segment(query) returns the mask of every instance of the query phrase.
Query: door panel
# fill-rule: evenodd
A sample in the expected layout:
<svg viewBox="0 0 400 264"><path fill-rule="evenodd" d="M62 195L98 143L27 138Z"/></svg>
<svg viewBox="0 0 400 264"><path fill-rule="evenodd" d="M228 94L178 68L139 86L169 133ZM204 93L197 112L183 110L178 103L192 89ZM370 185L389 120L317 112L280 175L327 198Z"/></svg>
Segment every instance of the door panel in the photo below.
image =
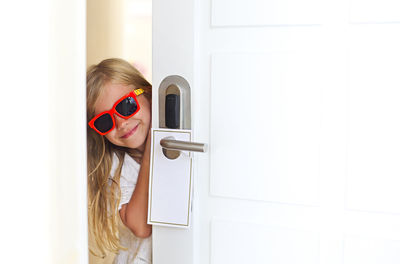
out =
<svg viewBox="0 0 400 264"><path fill-rule="evenodd" d="M212 54L211 62L210 115L210 167L211 193L215 195L266 201L313 205L318 204L319 141L321 122L320 114L321 82L318 77L320 62L309 53L268 52L270 53L220 53ZM307 59L307 63L300 64Z"/></svg>
<svg viewBox="0 0 400 264"><path fill-rule="evenodd" d="M399 118L400 108L399 100L400 96L400 79L398 78L400 54L397 49L400 44L400 38L392 32L400 32L399 25L353 25L349 26L349 42L347 59L349 67L348 71L347 110L347 179L346 207L359 210L363 210L392 213L400 213L400 193L398 189L400 170L398 163L400 159L400 128Z"/></svg>
<svg viewBox="0 0 400 264"><path fill-rule="evenodd" d="M396 11L399 9L399 2L395 0L372 0L368 1L358 0L349 0L349 9L350 13L349 17L351 22L359 23L363 23L367 22L371 23L394 22L400 22L400 13Z"/></svg>
<svg viewBox="0 0 400 264"><path fill-rule="evenodd" d="M296 263L313 264L318 263L318 234L314 232L299 230L246 222L233 221L229 219L224 220L220 219L213 219L211 225L212 232L211 241L211 264L222 263L276 263L277 259L281 263Z"/></svg>
<svg viewBox="0 0 400 264"><path fill-rule="evenodd" d="M211 2L212 26L246 26L269 25L277 25L288 24L293 25L300 24L319 24L321 19L321 1L315 0L304 0L300 1L292 0L276 0L270 1L248 0L231 1L227 0L212 0Z"/></svg>

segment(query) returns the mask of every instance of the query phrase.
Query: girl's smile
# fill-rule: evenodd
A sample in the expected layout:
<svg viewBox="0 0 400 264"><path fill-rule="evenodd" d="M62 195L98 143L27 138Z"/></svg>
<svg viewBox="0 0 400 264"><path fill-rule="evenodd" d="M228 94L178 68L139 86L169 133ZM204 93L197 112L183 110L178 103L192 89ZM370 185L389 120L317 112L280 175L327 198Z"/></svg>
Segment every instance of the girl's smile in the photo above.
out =
<svg viewBox="0 0 400 264"><path fill-rule="evenodd" d="M137 124L133 129L121 137L122 138L127 138L134 134L134 133L136 130L139 124Z"/></svg>

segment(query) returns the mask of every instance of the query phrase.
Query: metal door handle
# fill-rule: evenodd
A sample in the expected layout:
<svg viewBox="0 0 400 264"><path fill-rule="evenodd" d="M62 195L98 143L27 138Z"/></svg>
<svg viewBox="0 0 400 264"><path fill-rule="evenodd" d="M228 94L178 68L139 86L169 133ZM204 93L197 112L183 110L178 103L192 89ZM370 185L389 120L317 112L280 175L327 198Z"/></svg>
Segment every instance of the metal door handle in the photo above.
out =
<svg viewBox="0 0 400 264"><path fill-rule="evenodd" d="M203 152L203 153L207 151L207 145L202 143L189 142L169 139L161 139L160 144L163 148L171 150L191 151L192 152Z"/></svg>

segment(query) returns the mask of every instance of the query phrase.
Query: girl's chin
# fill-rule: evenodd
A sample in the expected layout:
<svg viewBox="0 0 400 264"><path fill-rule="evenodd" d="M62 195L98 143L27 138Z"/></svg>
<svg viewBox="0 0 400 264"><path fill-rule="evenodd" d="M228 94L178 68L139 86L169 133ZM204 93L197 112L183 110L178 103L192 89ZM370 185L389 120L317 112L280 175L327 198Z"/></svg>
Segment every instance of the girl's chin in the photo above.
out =
<svg viewBox="0 0 400 264"><path fill-rule="evenodd" d="M109 141L115 145L122 147L133 149L140 149L140 148L143 144L142 145L136 142L136 140L133 140L133 142L128 142L130 141L126 142L127 141L123 142L113 142Z"/></svg>
<svg viewBox="0 0 400 264"><path fill-rule="evenodd" d="M133 140L133 142L128 142L128 144L126 144L126 147L133 149L139 149L140 151L144 151L145 143L145 139L144 142L141 143L136 141L137 140Z"/></svg>
<svg viewBox="0 0 400 264"><path fill-rule="evenodd" d="M143 152L144 150L144 148L145 144L130 144L126 147L133 149L137 149Z"/></svg>
<svg viewBox="0 0 400 264"><path fill-rule="evenodd" d="M119 140L111 141L109 138L109 142L110 141L115 145L132 149L139 149L140 151L144 151L146 140L146 136L142 135L144 134L140 132L142 131L138 129L132 136L124 140Z"/></svg>

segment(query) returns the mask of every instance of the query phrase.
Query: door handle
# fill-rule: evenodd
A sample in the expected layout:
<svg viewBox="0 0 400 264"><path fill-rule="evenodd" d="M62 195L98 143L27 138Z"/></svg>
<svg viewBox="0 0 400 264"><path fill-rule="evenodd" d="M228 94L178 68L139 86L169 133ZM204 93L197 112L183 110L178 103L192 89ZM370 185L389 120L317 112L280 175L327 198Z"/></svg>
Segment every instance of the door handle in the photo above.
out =
<svg viewBox="0 0 400 264"><path fill-rule="evenodd" d="M194 152L203 152L203 153L207 151L207 145L203 143L190 142L170 139L161 139L160 144L164 149L173 150L189 151Z"/></svg>

